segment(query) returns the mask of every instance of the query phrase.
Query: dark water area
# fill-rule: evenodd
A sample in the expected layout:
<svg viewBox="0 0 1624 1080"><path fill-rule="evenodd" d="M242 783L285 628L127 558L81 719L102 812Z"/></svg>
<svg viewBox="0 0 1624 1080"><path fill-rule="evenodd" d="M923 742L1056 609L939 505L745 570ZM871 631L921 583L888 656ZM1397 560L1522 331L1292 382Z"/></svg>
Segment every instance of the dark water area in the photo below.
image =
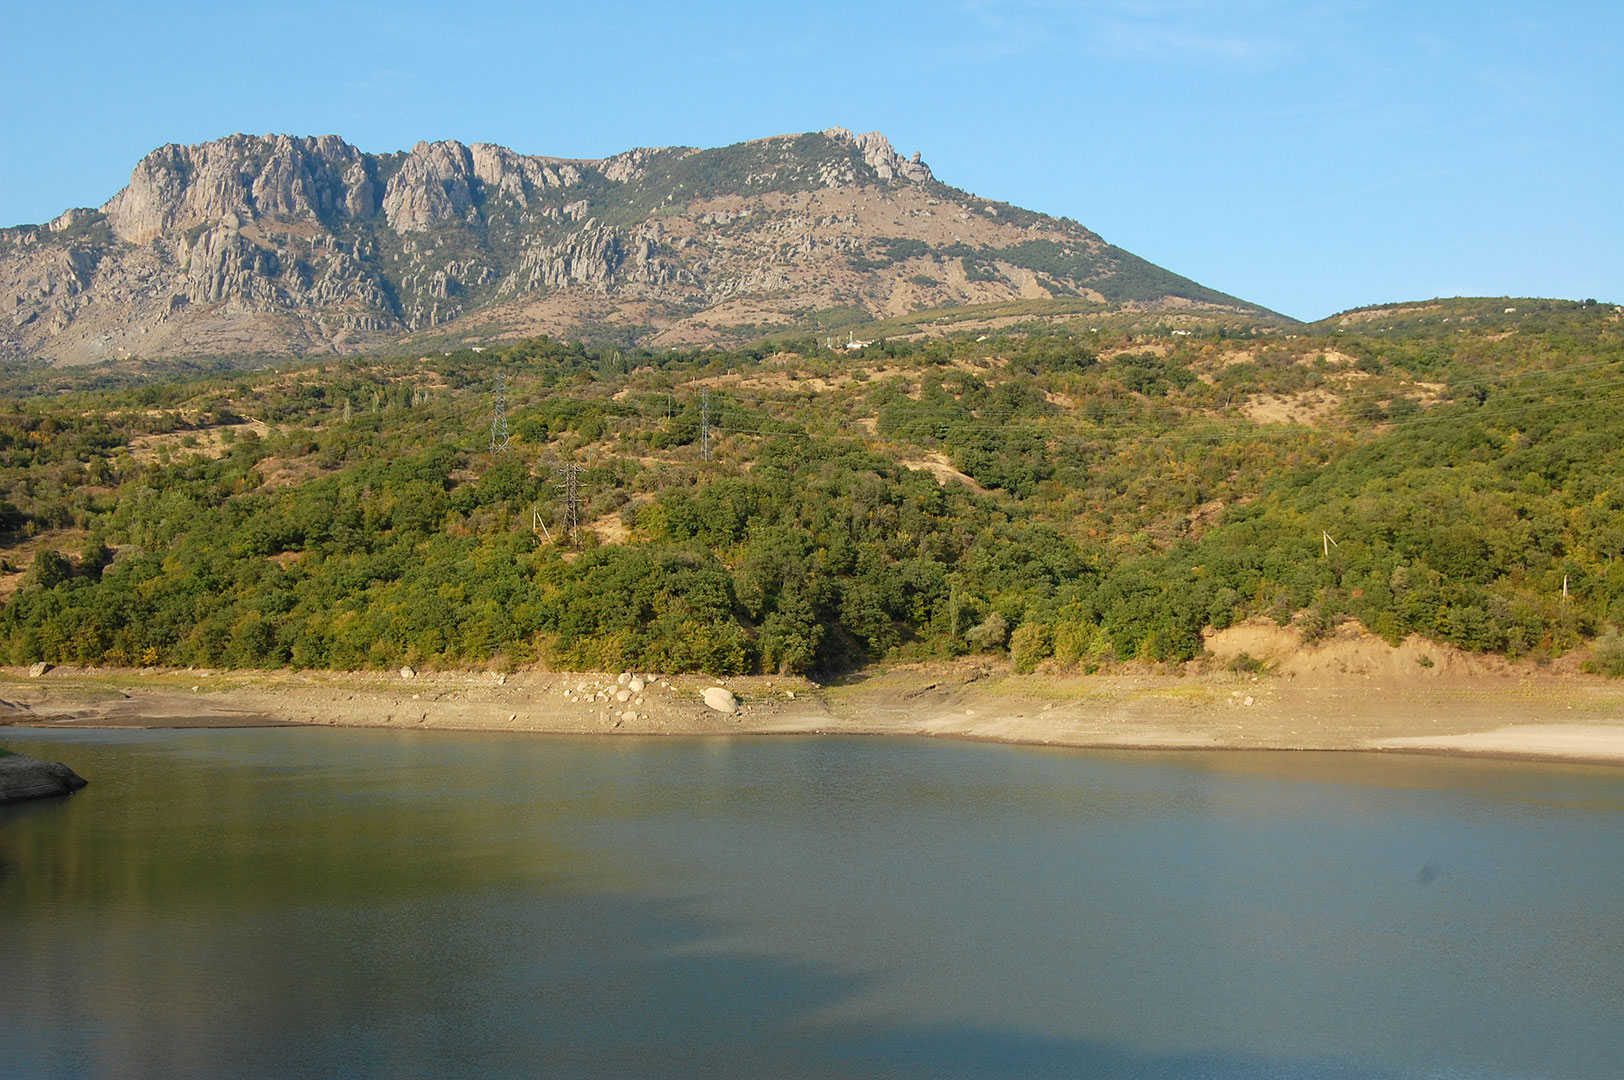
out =
<svg viewBox="0 0 1624 1080"><path fill-rule="evenodd" d="M0 745L67 763L92 783L75 797L0 809L0 1076L265 1076L1439 1078L1612 1078L1624 1073L1624 771L1576 766L1346 754L1090 752L902 739L598 739L305 729L64 732L6 730Z"/></svg>

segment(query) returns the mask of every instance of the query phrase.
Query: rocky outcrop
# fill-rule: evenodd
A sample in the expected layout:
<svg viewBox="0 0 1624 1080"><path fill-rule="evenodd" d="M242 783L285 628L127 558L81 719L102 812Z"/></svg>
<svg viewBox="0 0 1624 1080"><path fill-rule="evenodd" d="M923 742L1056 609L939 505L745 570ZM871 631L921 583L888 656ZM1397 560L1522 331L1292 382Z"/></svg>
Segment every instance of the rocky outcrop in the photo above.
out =
<svg viewBox="0 0 1624 1080"><path fill-rule="evenodd" d="M469 147L475 173L487 194L505 196L526 207L541 192L575 187L582 182L583 174L577 163L561 160L520 155L506 148L490 144L476 143Z"/></svg>
<svg viewBox="0 0 1624 1080"><path fill-rule="evenodd" d="M427 230L446 223L476 224L480 219L480 209L490 198L505 198L520 208L528 208L542 193L579 186L584 173L576 163L521 155L500 146L478 143L468 146L456 141L417 143L389 182L381 204L389 227L401 233Z"/></svg>
<svg viewBox="0 0 1624 1080"><path fill-rule="evenodd" d="M505 283L501 294L509 296L528 291L582 287L601 293L616 285L633 284L660 286L695 280L692 274L686 273L664 254L662 225L651 221L631 232L606 227L594 219L588 219L583 227L553 244L539 244L525 254L515 275Z"/></svg>
<svg viewBox="0 0 1624 1080"><path fill-rule="evenodd" d="M877 131L856 135L844 128L830 128L823 133L830 139L853 144L861 154L864 162L881 181L889 183L899 179L914 183L923 183L934 179L931 170L921 160L921 155L917 151L908 159L895 151L887 138Z"/></svg>
<svg viewBox="0 0 1624 1080"><path fill-rule="evenodd" d="M65 795L86 787L87 782L62 763L49 762L14 753L0 754L0 804L32 799Z"/></svg>
<svg viewBox="0 0 1624 1080"><path fill-rule="evenodd" d="M336 136L309 137L236 135L196 146L167 145L149 154L136 166L129 184L102 208L117 237L135 245L199 225L237 225L263 217L335 223L344 219L366 219L376 212L375 162Z"/></svg>
<svg viewBox="0 0 1624 1080"><path fill-rule="evenodd" d="M1096 283L1129 258L1073 222L1001 216L993 205L937 184L917 154L905 159L881 133L826 132L774 137L715 150L639 148L597 161L530 156L487 143L421 142L405 153L366 154L335 136L235 135L196 146L164 145L138 162L127 186L99 209L70 209L47 225L0 229L0 359L46 358L67 364L133 356L356 351L386 345L416 331L476 322L480 336L562 331L620 313L644 330L675 312L695 325L787 325L820 307L857 305L879 315L924 305L1103 294ZM962 264L967 248L1030 247L1036 239L1055 247L1025 269L999 266L993 256ZM1144 298L1145 263L1131 273L1139 304ZM1076 270L1033 272L1063 262ZM726 306L719 324L703 313Z"/></svg>
<svg viewBox="0 0 1624 1080"><path fill-rule="evenodd" d="M633 149L604 160L599 167L602 175L612 182L624 184L641 178L648 164L658 151L654 148L644 148Z"/></svg>

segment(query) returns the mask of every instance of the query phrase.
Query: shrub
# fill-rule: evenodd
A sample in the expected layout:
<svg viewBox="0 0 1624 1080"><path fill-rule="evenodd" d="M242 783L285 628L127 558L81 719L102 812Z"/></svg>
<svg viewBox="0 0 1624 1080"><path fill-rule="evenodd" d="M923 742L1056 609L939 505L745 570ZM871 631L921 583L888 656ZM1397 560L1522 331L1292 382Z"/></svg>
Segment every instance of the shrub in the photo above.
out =
<svg viewBox="0 0 1624 1080"><path fill-rule="evenodd" d="M1266 668L1266 661L1252 656L1244 651L1231 658L1227 666L1229 671L1239 673L1250 673L1254 674L1263 672Z"/></svg>
<svg viewBox="0 0 1624 1080"><path fill-rule="evenodd" d="M1050 628L1046 625L1034 622L1024 622L1016 629L1010 639L1010 651L1015 670L1019 674L1031 674L1040 661L1051 655L1052 647Z"/></svg>
<svg viewBox="0 0 1624 1080"><path fill-rule="evenodd" d="M67 557L57 551L47 548L40 551L35 557L25 580L46 589L50 589L72 577L73 567Z"/></svg>
<svg viewBox="0 0 1624 1080"><path fill-rule="evenodd" d="M1624 637L1616 628L1610 628L1599 636L1594 643L1591 662L1596 672L1612 678L1624 678Z"/></svg>
<svg viewBox="0 0 1624 1080"><path fill-rule="evenodd" d="M1008 635L1008 624L1006 619L996 612L992 612L977 626L966 633L965 637L967 642L978 650L989 651L1002 648Z"/></svg>

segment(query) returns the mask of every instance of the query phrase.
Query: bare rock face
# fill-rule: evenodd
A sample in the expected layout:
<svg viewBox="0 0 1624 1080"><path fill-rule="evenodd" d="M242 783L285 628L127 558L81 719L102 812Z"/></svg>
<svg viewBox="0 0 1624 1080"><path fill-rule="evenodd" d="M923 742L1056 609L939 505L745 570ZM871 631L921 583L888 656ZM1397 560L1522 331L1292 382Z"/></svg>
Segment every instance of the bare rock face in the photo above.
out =
<svg viewBox="0 0 1624 1080"><path fill-rule="evenodd" d="M856 135L843 128L830 128L824 134L832 139L854 144L861 153L864 161L880 180L888 183L900 179L914 183L923 183L934 179L930 169L921 160L921 155L917 152L910 158L905 158L894 150L888 139L878 131Z"/></svg>
<svg viewBox="0 0 1624 1080"><path fill-rule="evenodd" d="M716 326L790 322L819 307L856 304L877 315L939 305L1072 295L1111 298L1097 283L1128 257L1077 224L1030 215L1009 219L985 201L939 185L917 154L905 159L882 133L825 132L767 138L717 149L639 148L597 161L530 156L487 143L421 142L405 153L366 154L336 136L234 135L197 146L160 146L137 163L128 185L99 209L69 209L47 225L0 229L0 359L46 358L61 363L211 354L357 352L460 323L482 337L564 332L592 321L621 322L665 344L715 342ZM1034 268L1000 270L995 252L1031 245L1041 238L1045 253ZM1196 297L1199 286L1162 272L1174 297ZM1132 300L1144 303L1147 264L1134 263ZM961 263L967 249L987 250L972 277Z"/></svg>
<svg viewBox="0 0 1624 1080"><path fill-rule="evenodd" d="M538 193L575 187L582 182L583 174L577 163L560 160L520 155L506 148L490 144L474 143L469 148L475 174L483 186L487 198L493 194L507 196L522 206L528 206Z"/></svg>
<svg viewBox="0 0 1624 1080"><path fill-rule="evenodd" d="M575 163L521 155L498 145L477 143L467 146L454 140L432 143L418 142L389 182L381 206L389 226L398 232L424 231L447 222L478 223L480 207L490 198L503 197L526 209L539 194L580 185L584 174Z"/></svg>
<svg viewBox="0 0 1624 1080"><path fill-rule="evenodd" d="M0 804L31 799L70 794L87 786L87 782L63 764L44 761L20 754L10 753L0 756Z"/></svg>
<svg viewBox="0 0 1624 1080"><path fill-rule="evenodd" d="M601 173L607 180L624 184L641 178L649 162L654 158L658 151L652 148L636 148L604 160L600 166Z"/></svg>
<svg viewBox="0 0 1624 1080"><path fill-rule="evenodd" d="M383 211L388 224L399 233L425 230L448 220L470 221L474 208L474 177L472 157L467 147L457 142L418 142L389 182L383 200Z"/></svg>
<svg viewBox="0 0 1624 1080"><path fill-rule="evenodd" d="M375 212L373 172L363 154L334 135L313 138L235 135L198 146L168 145L152 152L138 164L127 187L101 208L117 237L134 244L144 244L173 231L236 219L237 224L264 216L332 222L346 217L366 218Z"/></svg>

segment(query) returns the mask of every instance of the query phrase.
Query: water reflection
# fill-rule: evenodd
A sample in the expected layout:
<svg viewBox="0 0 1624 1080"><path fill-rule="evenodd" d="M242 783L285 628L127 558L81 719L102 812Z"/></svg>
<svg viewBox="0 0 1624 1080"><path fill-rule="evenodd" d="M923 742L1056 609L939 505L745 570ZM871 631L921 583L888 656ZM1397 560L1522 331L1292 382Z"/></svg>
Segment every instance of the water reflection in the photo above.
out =
<svg viewBox="0 0 1624 1080"><path fill-rule="evenodd" d="M1610 771L1331 755L1111 755L893 740L639 741L283 730L222 732L13 733L93 779L73 799L0 811L0 1074L130 1075L999 1076L1116 1075L1161 1077L1612 1076L1623 1045L1615 1019L1624 1011L1622 778Z"/></svg>

